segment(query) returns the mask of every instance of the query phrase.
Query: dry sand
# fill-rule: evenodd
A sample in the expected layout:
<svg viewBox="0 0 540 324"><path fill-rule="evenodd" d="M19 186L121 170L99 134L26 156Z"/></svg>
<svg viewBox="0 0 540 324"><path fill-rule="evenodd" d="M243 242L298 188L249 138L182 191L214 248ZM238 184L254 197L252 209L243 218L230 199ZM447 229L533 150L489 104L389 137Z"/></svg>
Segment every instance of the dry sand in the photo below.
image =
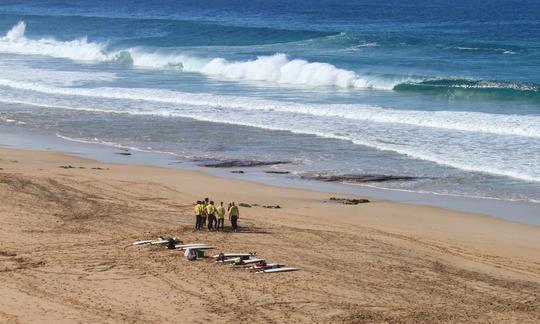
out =
<svg viewBox="0 0 540 324"><path fill-rule="evenodd" d="M505 322L540 323L540 228L484 216L454 212L432 207L412 206L379 201L353 206L326 203L331 194L281 188L208 176L197 172L124 165L109 165L56 153L1 149L0 155L0 323L104 323L143 322L147 323L264 322L270 323L313 322L328 323ZM209 242L224 251L255 251L269 261L300 267L302 271L278 274L256 274L216 264L211 259L189 262L179 252L159 247L129 246L134 240L150 238L159 235L179 236L186 242ZM241 208L241 233L193 232L193 201L207 196L219 200L265 205L280 205L282 209ZM61 165L75 166L65 170Z"/></svg>

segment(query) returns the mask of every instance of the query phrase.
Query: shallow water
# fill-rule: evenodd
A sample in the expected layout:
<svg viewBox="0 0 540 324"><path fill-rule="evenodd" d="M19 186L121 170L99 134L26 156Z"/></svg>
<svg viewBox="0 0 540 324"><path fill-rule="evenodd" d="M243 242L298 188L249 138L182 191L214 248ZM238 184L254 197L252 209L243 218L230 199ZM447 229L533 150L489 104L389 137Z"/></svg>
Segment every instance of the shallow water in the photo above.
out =
<svg viewBox="0 0 540 324"><path fill-rule="evenodd" d="M19 127L69 139L172 153L181 161L203 158L228 159L288 160L294 163L275 167L299 175L312 172L406 175L420 178L414 181L373 184L389 189L534 202L540 201L540 66L540 5L534 1L492 1L488 7L480 1L428 1L402 2L351 1L343 4L330 1L265 2L259 1L189 1L177 2L107 1L88 2L32 1L5 1L0 4L0 103L0 122L6 126L19 122Z"/></svg>

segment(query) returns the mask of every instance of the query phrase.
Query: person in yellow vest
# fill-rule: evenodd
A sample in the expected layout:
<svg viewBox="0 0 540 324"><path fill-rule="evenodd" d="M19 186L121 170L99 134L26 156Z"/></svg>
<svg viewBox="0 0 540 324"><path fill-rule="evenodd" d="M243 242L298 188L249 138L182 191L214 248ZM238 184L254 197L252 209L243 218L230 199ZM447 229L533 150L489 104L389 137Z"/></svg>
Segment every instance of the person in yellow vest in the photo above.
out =
<svg viewBox="0 0 540 324"><path fill-rule="evenodd" d="M239 212L238 205L237 207L233 201L229 210L229 219L231 223L233 231L236 232L238 231L238 224Z"/></svg>
<svg viewBox="0 0 540 324"><path fill-rule="evenodd" d="M217 228L217 222L215 214L216 210L216 208L213 201L210 201L206 207L206 212L208 219L208 230L211 231L214 229L214 224Z"/></svg>
<svg viewBox="0 0 540 324"><path fill-rule="evenodd" d="M220 227L223 232L224 228L224 219L226 211L223 205L223 201L219 204L221 205L216 208L217 220L216 230L219 231Z"/></svg>
<svg viewBox="0 0 540 324"><path fill-rule="evenodd" d="M197 201L197 203L194 209L195 214L196 218L196 222L195 227L196 230L201 230L202 228L202 220L203 206L201 201Z"/></svg>

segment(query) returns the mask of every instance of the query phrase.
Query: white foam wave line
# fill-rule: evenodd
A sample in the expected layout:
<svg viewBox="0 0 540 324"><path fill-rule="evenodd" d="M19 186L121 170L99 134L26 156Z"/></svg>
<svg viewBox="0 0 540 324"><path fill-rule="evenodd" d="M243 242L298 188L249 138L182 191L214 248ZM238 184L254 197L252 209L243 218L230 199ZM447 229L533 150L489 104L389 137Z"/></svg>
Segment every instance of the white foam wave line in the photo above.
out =
<svg viewBox="0 0 540 324"><path fill-rule="evenodd" d="M95 144L104 145L117 148L123 149L127 149L133 151L148 153L155 153L171 155L177 157L179 155L173 152L156 150L150 148L145 149L137 147L129 146L113 142L100 140L96 138L93 140L74 138L63 135L59 133L55 133L56 137L66 140L74 142L89 144ZM90 110L85 109L86 112Z"/></svg>
<svg viewBox="0 0 540 324"><path fill-rule="evenodd" d="M474 195L470 195L450 193L444 193L431 191L421 190L404 189L398 188L390 188L382 186L365 184L359 183L343 183L349 185L366 187L385 190L401 192L414 193L427 194L441 196L445 196L463 198L482 199L500 201L525 202L536 203L540 203L540 200L525 198L503 198L493 197Z"/></svg>
<svg viewBox="0 0 540 324"><path fill-rule="evenodd" d="M276 111L309 115L321 117L334 117L362 121L400 124L458 131L487 133L491 134L540 138L540 116L499 115L475 112L425 111L396 110L357 104L353 105L341 104L303 104L291 102L283 102L251 98L231 96L222 96L211 94L195 94L161 89L103 88L66 88L54 87L33 83L0 79L0 86L51 94L113 99L138 100L183 105L250 110Z"/></svg>
<svg viewBox="0 0 540 324"><path fill-rule="evenodd" d="M444 160L439 157L424 152L407 149L377 142L378 143L347 137L325 132L321 132L314 130L300 130L287 127L271 126L264 123L254 123L238 121L232 121L220 120L219 123L233 125L238 125L259 128L276 131L284 131L297 134L310 135L314 135L323 138L336 139L351 142L355 144L373 148L384 151L389 151L401 154L417 159L434 162L440 165L443 165L467 171L485 173L513 178L530 182L540 182L540 178L525 175L517 172L507 171L481 166L470 164L451 162ZM215 119L197 115L175 111L164 112L150 111L132 111L134 110L120 112L112 110L88 108L77 108L61 107L67 109L95 112L112 113L125 113L133 115L144 115L163 116L167 117L171 116L189 118L201 121L216 123Z"/></svg>
<svg viewBox="0 0 540 324"><path fill-rule="evenodd" d="M44 38L37 40L33 40L29 39L24 36L26 27L26 23L22 21L17 24L7 33L5 37L0 38L0 52L27 55L40 55L58 58L65 58L74 60L89 61L106 61L108 56L104 54L106 46L105 44L89 42L86 37L79 38L69 41L59 41L52 38Z"/></svg>
<svg viewBox="0 0 540 324"><path fill-rule="evenodd" d="M180 53L146 52L139 48L131 48L107 53L107 45L102 43L90 42L84 37L68 41L59 41L52 38L44 38L35 40L25 37L26 24L22 21L12 28L4 37L0 38L0 52L27 55L38 55L82 61L115 61L141 67L158 69L171 68L183 71L200 73L211 76L235 80L262 81L283 84L300 85L304 86L354 88L362 89L371 88L391 90L398 83L407 80L390 80L362 77L351 71L338 68L331 64L318 62L310 62L300 59L291 59L284 54L280 53L268 56L260 56L253 60L234 62L229 61L223 58L204 58L194 57Z"/></svg>

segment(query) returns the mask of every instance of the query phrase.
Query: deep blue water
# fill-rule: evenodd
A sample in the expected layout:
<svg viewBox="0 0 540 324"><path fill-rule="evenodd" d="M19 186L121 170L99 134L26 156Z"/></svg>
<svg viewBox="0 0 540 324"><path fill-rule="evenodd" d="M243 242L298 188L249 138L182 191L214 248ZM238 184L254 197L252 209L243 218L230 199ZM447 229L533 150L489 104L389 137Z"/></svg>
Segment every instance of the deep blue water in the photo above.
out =
<svg viewBox="0 0 540 324"><path fill-rule="evenodd" d="M540 200L540 27L540 3L536 1L361 1L1 1L0 6L0 105L0 123L14 123L71 138L173 152L182 158L195 157L284 159L293 160L296 172L369 173L405 174L425 177L419 182L386 184L401 189L511 199Z"/></svg>

